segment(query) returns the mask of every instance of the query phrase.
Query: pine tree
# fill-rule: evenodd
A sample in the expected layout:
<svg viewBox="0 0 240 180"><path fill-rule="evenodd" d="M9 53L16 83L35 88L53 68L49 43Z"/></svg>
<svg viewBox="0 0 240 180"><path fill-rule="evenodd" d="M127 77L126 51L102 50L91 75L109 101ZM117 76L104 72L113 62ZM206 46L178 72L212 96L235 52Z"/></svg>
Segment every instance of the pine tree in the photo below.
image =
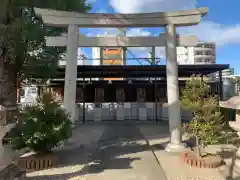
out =
<svg viewBox="0 0 240 180"><path fill-rule="evenodd" d="M181 93L181 104L183 108L191 111L193 115L192 120L189 122L184 124L184 127L188 134L196 138L196 145L197 157L200 158L202 154L203 147L207 145L211 141L215 139L217 134L218 134L221 123L222 116L220 110L218 103L218 98L214 95L210 94L210 88L205 81L204 81L198 76L192 76L186 83L185 87Z"/></svg>

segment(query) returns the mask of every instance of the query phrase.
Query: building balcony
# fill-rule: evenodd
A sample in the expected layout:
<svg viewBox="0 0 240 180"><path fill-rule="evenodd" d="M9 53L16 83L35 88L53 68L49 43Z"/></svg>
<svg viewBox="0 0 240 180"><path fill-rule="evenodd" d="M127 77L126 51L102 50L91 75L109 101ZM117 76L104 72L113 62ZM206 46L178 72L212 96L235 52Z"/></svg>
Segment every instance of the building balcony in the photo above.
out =
<svg viewBox="0 0 240 180"><path fill-rule="evenodd" d="M194 58L197 59L208 59L215 60L216 58L216 56L214 55L195 55Z"/></svg>
<svg viewBox="0 0 240 180"><path fill-rule="evenodd" d="M215 53L215 48L211 48L199 47L194 47L194 51L197 52L209 52L207 51Z"/></svg>

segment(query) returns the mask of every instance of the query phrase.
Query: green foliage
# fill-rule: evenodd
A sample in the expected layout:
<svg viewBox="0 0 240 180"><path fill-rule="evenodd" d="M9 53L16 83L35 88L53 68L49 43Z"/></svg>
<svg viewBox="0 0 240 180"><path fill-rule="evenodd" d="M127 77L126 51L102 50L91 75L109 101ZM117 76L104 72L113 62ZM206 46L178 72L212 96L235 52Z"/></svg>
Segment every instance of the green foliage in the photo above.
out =
<svg viewBox="0 0 240 180"><path fill-rule="evenodd" d="M28 79L30 80L35 77L42 79L47 79L52 76L55 75L59 58L59 54L65 52L65 48L53 47L45 47L45 36L57 36L68 31L66 28L59 28L49 27L43 24L42 20L36 16L33 7L79 12L87 12L91 9L90 5L86 3L86 0L13 0L1 0L0 13L0 47L4 50L4 54L2 56L6 57L8 66L12 71L16 72L19 79Z"/></svg>
<svg viewBox="0 0 240 180"><path fill-rule="evenodd" d="M72 125L68 115L65 112L49 93L44 93L38 100L36 104L25 108L20 114L19 119L15 128L13 128L9 135L10 136L9 140L12 145L14 149L28 148L38 153L45 153L50 152L53 148L58 146L61 141L66 139L70 137L71 133Z"/></svg>
<svg viewBox="0 0 240 180"><path fill-rule="evenodd" d="M222 127L221 123L222 117L218 103L218 99L216 96L209 94L209 87L205 81L201 80L201 78L197 76L192 76L186 83L185 87L182 92L181 100L181 104L184 109L188 109L193 113L193 117L191 121L185 124L184 125L185 129L190 136L196 137L196 139L200 140L203 145L206 145L210 143L215 143L220 140L219 133Z"/></svg>

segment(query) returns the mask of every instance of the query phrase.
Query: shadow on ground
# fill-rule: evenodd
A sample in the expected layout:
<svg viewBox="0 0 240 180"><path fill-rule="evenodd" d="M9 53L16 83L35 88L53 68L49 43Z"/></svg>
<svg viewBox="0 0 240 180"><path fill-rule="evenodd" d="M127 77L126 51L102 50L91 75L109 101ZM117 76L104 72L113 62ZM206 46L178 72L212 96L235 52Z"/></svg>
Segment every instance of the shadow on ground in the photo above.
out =
<svg viewBox="0 0 240 180"><path fill-rule="evenodd" d="M158 144L153 146L149 146L144 139L144 137L137 126L129 124L109 124L106 128L101 137L98 143L94 146L86 148L80 146L63 150L59 150L56 152L60 158L60 164L57 168L61 168L81 166L82 167L75 171L61 172L61 174L43 175L38 175L26 178L28 180L63 179L68 179L75 178L83 176L87 174L95 174L100 173L108 169L130 169L132 168L131 164L135 161L141 160L137 153L140 152L153 150L163 149L165 145ZM162 138L168 136L168 134L163 133L159 136ZM131 154L135 154L133 158L127 156Z"/></svg>

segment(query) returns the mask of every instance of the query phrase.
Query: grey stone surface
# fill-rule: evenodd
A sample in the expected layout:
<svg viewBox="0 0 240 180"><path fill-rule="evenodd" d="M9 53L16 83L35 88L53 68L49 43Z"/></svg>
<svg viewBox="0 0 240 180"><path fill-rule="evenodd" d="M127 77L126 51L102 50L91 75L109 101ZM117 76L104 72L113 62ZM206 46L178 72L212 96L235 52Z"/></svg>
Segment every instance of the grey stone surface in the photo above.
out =
<svg viewBox="0 0 240 180"><path fill-rule="evenodd" d="M65 142L63 147L58 148L54 151L59 155L59 165L53 168L40 171L31 172L27 173L27 180L47 180L45 179L54 180L67 180L65 179L78 180L78 179L82 180L85 173L81 170L89 163L89 157L94 151L95 153L100 138L105 129L105 125L101 124L76 124L76 127L74 128L72 137Z"/></svg>
<svg viewBox="0 0 240 180"><path fill-rule="evenodd" d="M179 26L190 26L195 25L199 23L201 19L201 17L206 15L209 9L203 6L202 8L186 10L185 11L167 12L144 13L142 14L125 14L124 16L120 14L84 14L74 12L60 11L52 11L54 10L36 8L34 9L36 14L39 16L41 16L44 22L49 25L58 27L61 26L65 27L70 24L75 24L81 27L87 27L110 28L146 27L156 27L165 26L167 23L171 24L175 24Z"/></svg>
<svg viewBox="0 0 240 180"><path fill-rule="evenodd" d="M106 125L98 124L86 125L76 128L75 137L71 139L71 143L65 143L66 147L57 151L61 157L61 161L59 167L54 168L42 171L27 173L27 180L47 180L45 179L55 180L114 180L167 180L161 167L158 163L153 154L150 147L138 128L135 125L119 123L114 124L104 124ZM83 134L86 138L84 144L89 144L86 146L81 146L80 144ZM86 131L83 130L85 127Z"/></svg>
<svg viewBox="0 0 240 180"><path fill-rule="evenodd" d="M120 180L160 180L166 180L166 177L161 167L158 163L153 154L150 147L147 143L140 131L136 126L129 124L122 125L116 124L108 125L99 142L99 147L95 153L91 157L90 162L86 168L85 166L85 170L87 174L86 179L91 180L96 179L111 180L109 179Z"/></svg>
<svg viewBox="0 0 240 180"><path fill-rule="evenodd" d="M189 165L183 163L180 158L178 153L170 153L165 151L165 146L169 143L170 139L169 134L169 127L163 124L153 125L154 124L146 126L146 125L142 126L138 126L150 145L153 149L155 154L163 169L168 179L169 180L226 180L224 176L219 172L219 168L214 169L190 167ZM224 150L231 148L231 146L221 145L217 146L215 145L205 149L206 152L215 153L221 151L222 147ZM191 140L190 142L188 136L183 135L182 139L187 145L192 145Z"/></svg>
<svg viewBox="0 0 240 180"><path fill-rule="evenodd" d="M9 165L2 169L1 168L0 175L0 180L23 180L25 177L26 173L25 171L21 171L16 165L12 163L12 164Z"/></svg>

